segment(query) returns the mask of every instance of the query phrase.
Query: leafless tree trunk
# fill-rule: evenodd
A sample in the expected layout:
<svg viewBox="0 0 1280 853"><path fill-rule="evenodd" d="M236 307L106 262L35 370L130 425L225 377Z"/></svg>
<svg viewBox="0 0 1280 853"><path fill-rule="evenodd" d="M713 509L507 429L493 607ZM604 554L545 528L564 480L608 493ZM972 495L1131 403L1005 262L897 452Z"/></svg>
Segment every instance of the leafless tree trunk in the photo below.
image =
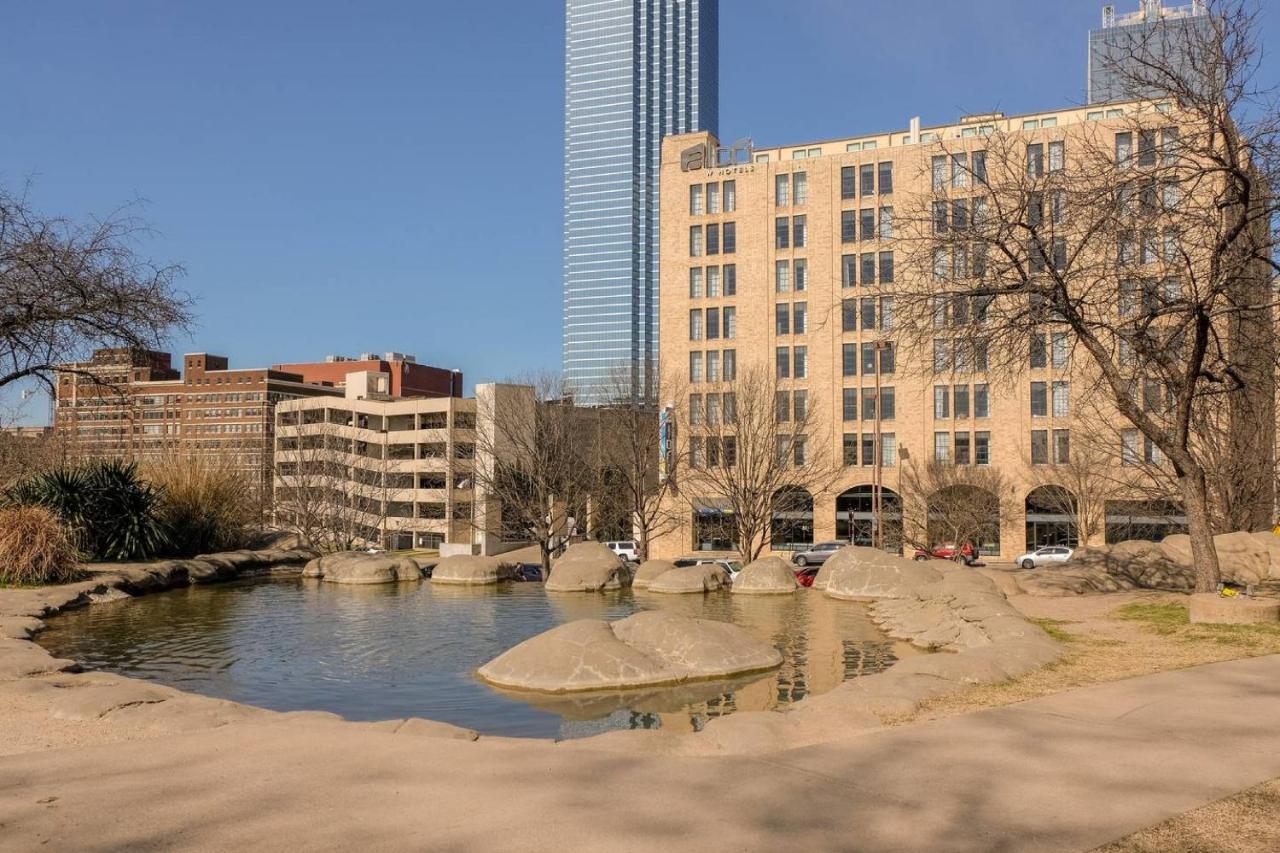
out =
<svg viewBox="0 0 1280 853"><path fill-rule="evenodd" d="M900 481L904 502L914 507L914 512L904 512L904 537L908 543L928 551L940 544L953 544L958 548L970 542L976 548L1000 536L1000 519L1012 510L1013 489L998 469L988 466L975 466L932 460L923 462L912 458L901 468Z"/></svg>
<svg viewBox="0 0 1280 853"><path fill-rule="evenodd" d="M1260 92L1252 82L1262 52L1254 0L1210 0L1206 26L1168 31L1191 61L1176 61L1140 42L1112 59L1128 90L1148 96L1142 105L1129 104L1124 114L1076 126L1077 132L1028 134L997 127L972 139L941 141L928 159L923 191L897 211L908 276L896 287L899 334L939 372L948 369L949 354L963 349L999 380L1025 381L1029 343L1046 335L1066 334L1080 363L1073 365L1074 397L1105 395L1115 414L1161 450L1180 485L1201 592L1214 589L1219 578L1210 507L1209 462L1196 440L1196 424L1212 413L1243 411L1267 429L1235 438L1237 450L1254 455L1267 515L1274 453L1274 308L1271 282L1277 270L1273 185L1279 167L1280 119L1272 92Z"/></svg>

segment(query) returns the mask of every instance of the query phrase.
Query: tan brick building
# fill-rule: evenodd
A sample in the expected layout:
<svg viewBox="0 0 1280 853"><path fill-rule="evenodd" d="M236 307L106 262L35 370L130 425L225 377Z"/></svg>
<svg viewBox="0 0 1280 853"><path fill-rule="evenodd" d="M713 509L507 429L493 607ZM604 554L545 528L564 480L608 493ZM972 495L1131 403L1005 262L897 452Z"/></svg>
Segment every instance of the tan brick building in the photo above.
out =
<svg viewBox="0 0 1280 853"><path fill-rule="evenodd" d="M989 380L979 362L943 351L948 368L936 373L907 362L894 337L894 290L905 270L895 242L894 208L912 192L928 191L940 168L949 182L954 159L976 164L992 131L1022 135L1052 169L1073 135L1105 133L1137 104L1115 104L1102 108L1072 108L1013 117L996 114L968 117L955 124L889 132L776 148L725 149L707 132L666 138L661 163L661 358L664 382L678 376L683 409L705 406L750 365L769 369L783 392L799 396L818 420L815 431L842 465L836 486L812 496L811 533L773 544L781 551L809 541L842 540L871 544L871 484L879 466L885 491L885 531L901 523L900 479L903 459L948 459L959 464L995 466L1014 486L1013 508L1000 514L999 534L982 543L987 554L1007 560L1039 544L1076 544L1069 517L1043 504L1034 489L1054 482L1053 466L1069 457L1079 407L1071 392L1075 371L1065 342L1047 333L1020 381L1001 386ZM657 556L670 557L692 550L727 550L729 543L716 533L717 496L682 494L687 520L657 545ZM1126 538L1141 526L1157 535L1178 528L1183 518L1154 506L1119 501L1106 505L1107 538ZM666 387L659 401L671 402Z"/></svg>

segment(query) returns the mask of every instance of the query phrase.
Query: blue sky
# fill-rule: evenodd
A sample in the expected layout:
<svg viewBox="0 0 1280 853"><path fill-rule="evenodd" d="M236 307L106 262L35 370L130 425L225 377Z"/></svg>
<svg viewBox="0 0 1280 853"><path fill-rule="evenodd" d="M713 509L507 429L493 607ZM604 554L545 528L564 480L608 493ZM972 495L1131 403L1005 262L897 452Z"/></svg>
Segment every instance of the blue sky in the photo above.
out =
<svg viewBox="0 0 1280 853"><path fill-rule="evenodd" d="M225 353L238 367L387 348L412 352L425 362L464 369L469 385L541 367L558 369L560 360L563 76L563 4L552 0L363 0L220 0L217 4L143 0L1 1L0 78L8 83L0 119L0 181L10 187L32 179L35 203L47 211L85 217L139 198L155 233L140 249L157 260L181 262L189 272L182 285L198 299L199 326L171 348ZM1100 20L1101 0L771 0L721 0L721 135L779 144L901 127L915 114L929 124L988 109L1025 112L1084 100L1087 30Z"/></svg>

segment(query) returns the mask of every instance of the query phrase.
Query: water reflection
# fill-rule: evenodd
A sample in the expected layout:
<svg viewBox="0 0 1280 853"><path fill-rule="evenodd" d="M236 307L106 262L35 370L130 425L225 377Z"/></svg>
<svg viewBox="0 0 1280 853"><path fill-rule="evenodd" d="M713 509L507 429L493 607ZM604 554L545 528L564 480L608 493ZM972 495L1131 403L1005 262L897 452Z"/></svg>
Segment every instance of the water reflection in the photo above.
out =
<svg viewBox="0 0 1280 853"><path fill-rule="evenodd" d="M725 592L688 596L668 596L624 590L602 594L546 595L538 584L504 584L494 587L411 585L341 586L300 579L275 579L191 588L78 611L53 619L40 641L56 655L197 692L281 710L319 709L362 720L418 716L469 726L486 733L523 736L577 737L617 728L699 729L710 718L740 710L767 710L828 691L846 679L881 671L910 650L880 635L859 604L828 599L810 590L788 596L733 596ZM474 669L517 643L563 622L586 618L613 620L645 609L663 609L694 617L733 622L776 646L785 658L779 670L738 679L618 694L565 697L530 696L495 690L475 680Z"/></svg>

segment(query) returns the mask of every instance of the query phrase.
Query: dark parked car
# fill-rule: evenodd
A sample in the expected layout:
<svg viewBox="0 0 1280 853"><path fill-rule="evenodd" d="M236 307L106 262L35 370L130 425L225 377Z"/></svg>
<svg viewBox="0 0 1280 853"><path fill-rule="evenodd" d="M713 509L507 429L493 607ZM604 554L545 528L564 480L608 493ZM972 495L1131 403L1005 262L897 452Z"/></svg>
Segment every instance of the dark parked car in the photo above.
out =
<svg viewBox="0 0 1280 853"><path fill-rule="evenodd" d="M843 547L848 543L836 541L820 543L807 550L798 552L793 557L793 562L798 566L820 565L839 549Z"/></svg>

